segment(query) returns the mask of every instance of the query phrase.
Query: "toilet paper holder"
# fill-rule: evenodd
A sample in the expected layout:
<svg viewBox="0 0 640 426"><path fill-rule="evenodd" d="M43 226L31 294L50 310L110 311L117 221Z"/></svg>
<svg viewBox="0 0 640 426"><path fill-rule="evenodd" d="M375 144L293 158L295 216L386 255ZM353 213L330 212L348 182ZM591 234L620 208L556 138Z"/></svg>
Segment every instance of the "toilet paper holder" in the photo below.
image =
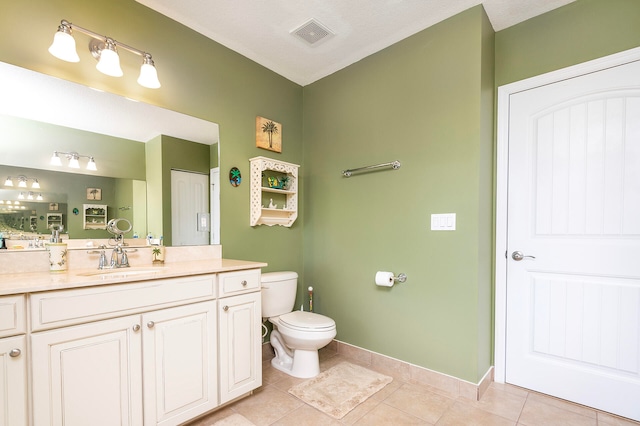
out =
<svg viewBox="0 0 640 426"><path fill-rule="evenodd" d="M393 276L394 283L395 282L403 283L406 282L407 276L406 274L402 273L401 273L396 276Z"/></svg>

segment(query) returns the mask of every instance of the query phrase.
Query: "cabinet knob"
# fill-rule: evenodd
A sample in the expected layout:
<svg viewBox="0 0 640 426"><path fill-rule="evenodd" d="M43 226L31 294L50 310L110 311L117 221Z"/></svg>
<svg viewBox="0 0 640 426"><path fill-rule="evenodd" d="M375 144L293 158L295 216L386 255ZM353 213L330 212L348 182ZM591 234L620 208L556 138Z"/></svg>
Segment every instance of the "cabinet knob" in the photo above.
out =
<svg viewBox="0 0 640 426"><path fill-rule="evenodd" d="M140 330L141 326L139 324L135 324L132 328L134 332L136 332Z"/></svg>
<svg viewBox="0 0 640 426"><path fill-rule="evenodd" d="M150 321L147 323L147 327L151 329L151 327L152 329L155 325L154 321Z"/></svg>
<svg viewBox="0 0 640 426"><path fill-rule="evenodd" d="M226 313L227 310L228 312L229 306L225 305L224 307L223 305L223 309Z"/></svg>
<svg viewBox="0 0 640 426"><path fill-rule="evenodd" d="M241 282L242 286L245 287L247 286L247 282L248 281L244 280L242 281Z"/></svg>
<svg viewBox="0 0 640 426"><path fill-rule="evenodd" d="M14 349L12 349L9 353L10 357L17 357L21 355L21 350L16 348Z"/></svg>

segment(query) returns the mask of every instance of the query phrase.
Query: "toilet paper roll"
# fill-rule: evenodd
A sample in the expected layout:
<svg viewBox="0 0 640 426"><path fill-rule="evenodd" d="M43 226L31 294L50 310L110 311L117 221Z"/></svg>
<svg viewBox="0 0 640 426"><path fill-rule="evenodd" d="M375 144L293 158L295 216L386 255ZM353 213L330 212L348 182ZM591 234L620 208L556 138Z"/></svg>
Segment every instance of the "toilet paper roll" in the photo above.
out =
<svg viewBox="0 0 640 426"><path fill-rule="evenodd" d="M394 285L394 274L391 272L382 271L378 271L375 277L375 281L376 285L380 286L391 287Z"/></svg>

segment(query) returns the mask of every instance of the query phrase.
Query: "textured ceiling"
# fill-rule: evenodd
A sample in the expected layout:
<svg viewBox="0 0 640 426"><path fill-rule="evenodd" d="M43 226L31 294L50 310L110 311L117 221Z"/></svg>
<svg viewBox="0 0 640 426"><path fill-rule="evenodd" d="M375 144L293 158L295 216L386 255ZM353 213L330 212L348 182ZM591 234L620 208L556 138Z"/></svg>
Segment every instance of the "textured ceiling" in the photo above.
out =
<svg viewBox="0 0 640 426"><path fill-rule="evenodd" d="M498 31L576 0L303 0L233 0L135 0L149 7L268 68L292 81L304 86L335 72L407 37L472 7L482 3L495 30ZM312 19L333 33L320 42L310 44L290 33Z"/></svg>

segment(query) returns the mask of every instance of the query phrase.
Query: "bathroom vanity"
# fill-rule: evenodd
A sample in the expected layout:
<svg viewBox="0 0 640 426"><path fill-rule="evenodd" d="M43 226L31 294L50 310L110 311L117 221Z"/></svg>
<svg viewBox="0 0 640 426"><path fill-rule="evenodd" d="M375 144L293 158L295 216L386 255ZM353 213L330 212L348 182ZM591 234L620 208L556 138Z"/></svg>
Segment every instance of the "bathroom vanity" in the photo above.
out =
<svg viewBox="0 0 640 426"><path fill-rule="evenodd" d="M261 314L260 275L265 263L220 259L172 261L162 266L147 265L113 270L75 269L59 274L45 272L0 274L0 372L0 412L6 413L0 424L30 425L175 425L183 423L230 401L247 394L261 385Z"/></svg>

